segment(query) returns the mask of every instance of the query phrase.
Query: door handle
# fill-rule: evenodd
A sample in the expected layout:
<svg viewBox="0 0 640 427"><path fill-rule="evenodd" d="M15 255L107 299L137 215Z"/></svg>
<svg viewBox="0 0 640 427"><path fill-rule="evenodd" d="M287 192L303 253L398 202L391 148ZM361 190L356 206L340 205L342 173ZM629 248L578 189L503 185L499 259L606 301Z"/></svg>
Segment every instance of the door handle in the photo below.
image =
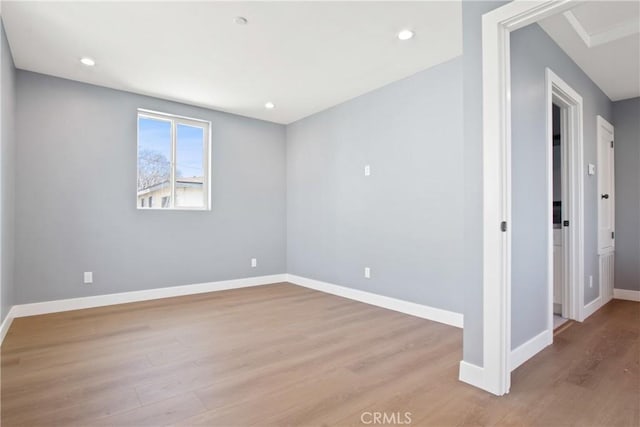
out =
<svg viewBox="0 0 640 427"><path fill-rule="evenodd" d="M609 198L609 194L602 194L601 197L601 199L607 199Z"/></svg>

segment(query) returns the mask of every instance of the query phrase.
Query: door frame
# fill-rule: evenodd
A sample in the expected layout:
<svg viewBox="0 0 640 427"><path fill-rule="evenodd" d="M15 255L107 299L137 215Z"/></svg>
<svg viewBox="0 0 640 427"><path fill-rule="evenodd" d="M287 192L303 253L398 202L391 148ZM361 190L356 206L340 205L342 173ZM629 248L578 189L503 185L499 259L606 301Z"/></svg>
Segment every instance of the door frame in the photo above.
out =
<svg viewBox="0 0 640 427"><path fill-rule="evenodd" d="M550 344L553 340L553 224L552 218L553 206L553 122L552 107L554 103L561 108L562 156L562 199L562 221L569 221L569 227L563 227L563 312L568 318L580 321L584 320L583 304L584 296L584 191L583 168L583 97L550 69L545 69L547 114L547 167L548 257L547 261L549 309L547 331Z"/></svg>
<svg viewBox="0 0 640 427"><path fill-rule="evenodd" d="M576 4L577 0L549 0L537 2L515 0L483 15L482 20L483 96L483 364L482 373L476 385L498 396L509 392L511 381L510 357L511 349L511 148L511 127L510 32L571 8Z"/></svg>

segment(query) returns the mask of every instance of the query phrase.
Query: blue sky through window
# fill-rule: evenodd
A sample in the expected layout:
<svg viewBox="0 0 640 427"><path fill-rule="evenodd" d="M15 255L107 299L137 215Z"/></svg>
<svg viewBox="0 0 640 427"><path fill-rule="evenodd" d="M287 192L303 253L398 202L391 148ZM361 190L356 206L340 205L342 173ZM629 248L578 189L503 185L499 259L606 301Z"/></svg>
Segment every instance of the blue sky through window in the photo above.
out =
<svg viewBox="0 0 640 427"><path fill-rule="evenodd" d="M139 141L138 151L142 152L146 150L156 152L162 155L169 161L171 157L171 122L140 117L138 122L139 130Z"/></svg>
<svg viewBox="0 0 640 427"><path fill-rule="evenodd" d="M179 177L203 177L203 150L204 128L189 126L182 124L177 124L176 168ZM171 123L167 121L153 119L144 117L140 117L138 122L139 132L139 144L138 149L139 153L146 151L151 151L162 155L167 161L171 161Z"/></svg>
<svg viewBox="0 0 640 427"><path fill-rule="evenodd" d="M204 129L199 127L195 127L179 124L177 126L176 168L180 173L180 177L203 177L203 136Z"/></svg>

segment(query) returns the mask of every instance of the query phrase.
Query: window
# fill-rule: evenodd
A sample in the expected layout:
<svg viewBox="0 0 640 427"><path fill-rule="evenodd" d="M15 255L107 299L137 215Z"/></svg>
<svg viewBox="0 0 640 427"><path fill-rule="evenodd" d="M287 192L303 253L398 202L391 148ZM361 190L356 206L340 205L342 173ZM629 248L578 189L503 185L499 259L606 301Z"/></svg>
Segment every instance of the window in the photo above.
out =
<svg viewBox="0 0 640 427"><path fill-rule="evenodd" d="M210 122L143 110L138 110L137 196L139 208L152 209L169 209L202 210L210 208ZM152 204L155 198L156 204Z"/></svg>

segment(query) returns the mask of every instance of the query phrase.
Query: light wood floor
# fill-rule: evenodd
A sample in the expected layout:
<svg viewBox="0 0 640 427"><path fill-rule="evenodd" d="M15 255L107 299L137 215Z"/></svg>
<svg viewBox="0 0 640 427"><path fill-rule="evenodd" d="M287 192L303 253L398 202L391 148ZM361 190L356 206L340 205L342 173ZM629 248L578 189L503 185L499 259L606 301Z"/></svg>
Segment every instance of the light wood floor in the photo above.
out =
<svg viewBox="0 0 640 427"><path fill-rule="evenodd" d="M233 426L256 425L361 425L362 412L411 413L412 425L503 425L580 426L639 425L640 387L639 364L640 303L613 301L582 324L574 324L555 337L555 344L515 371L511 394L500 399L457 381L462 345L462 330L287 284L274 285L15 319L2 347L1 419L3 427L22 425L136 426L185 425Z"/></svg>

